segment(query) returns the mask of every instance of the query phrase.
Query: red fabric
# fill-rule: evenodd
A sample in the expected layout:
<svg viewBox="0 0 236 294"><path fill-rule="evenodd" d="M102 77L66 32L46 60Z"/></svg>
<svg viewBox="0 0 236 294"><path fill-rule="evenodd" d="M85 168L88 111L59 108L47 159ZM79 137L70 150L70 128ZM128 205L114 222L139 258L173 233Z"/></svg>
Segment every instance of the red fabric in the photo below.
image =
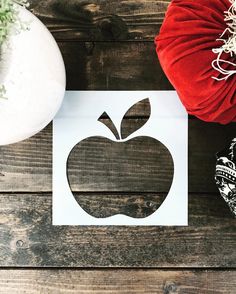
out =
<svg viewBox="0 0 236 294"><path fill-rule="evenodd" d="M159 34L155 39L157 53L162 67L170 81L177 91L183 104L186 108L190 115L194 115L203 120L225 124L236 120L236 75L232 76L225 81L215 81L211 76L220 77L222 75L212 68L211 63L218 56L212 52L212 49L222 46L222 42L216 41L226 28L226 24L224 20L224 12L228 10L231 3L227 0L173 0L169 6L167 13ZM224 59L230 60L229 54L225 54Z"/></svg>

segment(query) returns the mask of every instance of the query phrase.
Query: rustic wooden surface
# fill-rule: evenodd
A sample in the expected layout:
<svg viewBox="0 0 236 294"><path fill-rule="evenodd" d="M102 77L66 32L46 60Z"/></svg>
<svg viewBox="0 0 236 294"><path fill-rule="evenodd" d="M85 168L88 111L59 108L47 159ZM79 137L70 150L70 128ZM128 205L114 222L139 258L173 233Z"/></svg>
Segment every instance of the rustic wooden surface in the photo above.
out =
<svg viewBox="0 0 236 294"><path fill-rule="evenodd" d="M101 0L90 1L78 0L39 0L31 0L31 11L37 15L49 28L57 39L62 40L83 40L88 41L121 40L146 40L153 41L153 36L158 33L159 29L164 17L165 12L170 0L133 0L121 1L111 0L107 1Z"/></svg>
<svg viewBox="0 0 236 294"><path fill-rule="evenodd" d="M0 147L0 192L52 192L52 127L50 124L47 128L32 138L23 142L13 145ZM235 124L224 126L202 122L196 119L189 119L189 192L206 193L217 192L214 180L215 158L215 153L223 148L235 135ZM83 187L83 191L88 192L93 192L96 187L90 188L88 185ZM99 173L101 178L104 171L102 167L98 165L96 173ZM80 191L78 185L73 187L75 191ZM150 178L150 183L154 182L155 178ZM103 191L107 191L105 181ZM135 119L140 119L135 116ZM88 164L90 163L88 157Z"/></svg>
<svg viewBox="0 0 236 294"><path fill-rule="evenodd" d="M0 279L0 293L34 294L39 293L66 294L84 294L91 293L98 294L102 293L107 294L127 294L131 293L140 294L187 294L235 294L234 290L236 286L233 273L228 271L219 271L215 272L207 270L201 271L185 271L181 270L177 271L163 270L108 270L104 271L94 270L95 271L87 270L83 271L79 270L74 271L70 270L21 270L17 271L11 270L6 270L1 272Z"/></svg>
<svg viewBox="0 0 236 294"><path fill-rule="evenodd" d="M214 178L215 153L221 149L236 133L235 123L225 126L205 123L190 117L189 122L189 227L183 227L52 227L51 222L52 196L52 125L32 138L20 143L0 148L0 293L141 293L186 294L197 293L202 294L235 293L236 279L235 271L236 263L236 238L235 221L215 187ZM48 27L55 37L62 52L66 64L68 90L173 90L164 74L155 54L154 37L159 30L167 7L170 1L148 0L107 1L63 0L31 0L30 8ZM92 210L97 210L103 216L121 211L125 213L135 213L138 218L152 213L165 197L164 191L146 191L141 188L133 192L128 184L124 189L111 189L104 180L102 192L88 184L83 185L73 184L73 190L76 198L83 202L84 206ZM134 120L140 123L146 119L147 107L142 104L126 118L128 129ZM104 170L97 165L97 179L105 179ZM74 177L76 171L71 168L71 172ZM21 267L38 268L25 270ZM103 269L111 266L117 269ZM150 184L155 180L150 176ZM45 267L55 268L46 271ZM60 270L61 266L70 269ZM77 270L77 266L85 269Z"/></svg>
<svg viewBox="0 0 236 294"><path fill-rule="evenodd" d="M189 227L101 227L51 226L51 215L52 199L51 194L0 194L0 217L1 221L0 240L0 266L55 267L122 267L153 268L157 267L182 268L199 268L204 267L219 268L235 268L236 255L235 248L235 222L224 202L217 194L191 194L189 198ZM103 205L103 197L93 194L95 199L93 206ZM142 201L143 194L138 205L142 209L148 205L146 201L150 201L150 197ZM113 194L113 210L120 208L117 204ZM131 195L124 195L123 201ZM89 198L91 194L87 194L85 200ZM147 195L155 199L156 195ZM132 205L125 208L132 209Z"/></svg>
<svg viewBox="0 0 236 294"><path fill-rule="evenodd" d="M105 42L74 42L58 42L64 58L68 77L67 82L67 88L70 90L154 90L172 90L173 88L165 76L157 59L153 42Z"/></svg>

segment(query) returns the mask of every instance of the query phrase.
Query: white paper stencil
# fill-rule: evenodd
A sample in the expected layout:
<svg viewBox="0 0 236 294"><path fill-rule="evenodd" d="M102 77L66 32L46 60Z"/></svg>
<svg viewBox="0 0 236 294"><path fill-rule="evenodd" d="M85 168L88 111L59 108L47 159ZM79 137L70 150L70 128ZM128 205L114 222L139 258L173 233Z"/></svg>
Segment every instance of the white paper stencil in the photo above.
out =
<svg viewBox="0 0 236 294"><path fill-rule="evenodd" d="M53 225L93 225L97 226L107 225L174 226L188 225L188 116L175 91L67 91L63 105L53 123ZM173 180L169 193L159 208L152 214L144 218L133 218L129 216L121 214L111 216L103 218L97 218L89 214L79 205L71 191L67 176L67 161L72 149L79 143L91 137L96 137L107 138L107 141L111 142L111 153L113 144L119 150L119 144L125 144L128 146L138 138L143 137L148 137L158 141L168 149L172 157L174 165ZM150 119L139 129L125 139L117 140L109 129L98 120L105 111L111 119L119 134L120 132L122 119L124 115L132 106L145 98L149 98L151 109ZM100 192L105 191L99 185ZM77 168L75 163L72 168Z"/></svg>

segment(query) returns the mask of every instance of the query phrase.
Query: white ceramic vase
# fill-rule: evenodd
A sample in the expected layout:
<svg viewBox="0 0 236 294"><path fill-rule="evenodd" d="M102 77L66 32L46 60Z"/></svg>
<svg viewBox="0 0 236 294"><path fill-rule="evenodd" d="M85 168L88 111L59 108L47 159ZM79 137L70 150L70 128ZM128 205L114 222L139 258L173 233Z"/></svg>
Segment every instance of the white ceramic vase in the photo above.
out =
<svg viewBox="0 0 236 294"><path fill-rule="evenodd" d="M44 128L53 118L60 107L64 96L66 80L64 63L59 49L55 41L50 33L47 29L34 15L24 8L19 7L19 16L23 23L27 25L28 29L21 31L17 34L13 32L10 36L8 40L1 49L0 74L0 85L4 85L6 91L5 95L7 99L0 99L0 145L4 145L14 143L30 137Z"/></svg>

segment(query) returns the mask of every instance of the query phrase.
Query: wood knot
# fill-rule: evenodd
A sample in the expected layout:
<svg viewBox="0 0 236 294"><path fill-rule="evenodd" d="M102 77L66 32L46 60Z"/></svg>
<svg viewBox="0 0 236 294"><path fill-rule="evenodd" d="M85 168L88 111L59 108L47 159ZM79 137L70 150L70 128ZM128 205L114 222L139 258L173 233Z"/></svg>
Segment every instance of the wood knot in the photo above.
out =
<svg viewBox="0 0 236 294"><path fill-rule="evenodd" d="M112 15L105 17L103 20L99 22L99 25L103 39L108 40L118 40L127 39L128 37L128 29L126 23L123 21L121 17L115 15Z"/></svg>
<svg viewBox="0 0 236 294"><path fill-rule="evenodd" d="M21 240L17 240L16 243L16 247L18 248L22 248L24 246L24 242Z"/></svg>
<svg viewBox="0 0 236 294"><path fill-rule="evenodd" d="M167 281L164 286L163 289L163 293L166 294L170 294L177 293L178 288L176 284L173 282L169 282Z"/></svg>

